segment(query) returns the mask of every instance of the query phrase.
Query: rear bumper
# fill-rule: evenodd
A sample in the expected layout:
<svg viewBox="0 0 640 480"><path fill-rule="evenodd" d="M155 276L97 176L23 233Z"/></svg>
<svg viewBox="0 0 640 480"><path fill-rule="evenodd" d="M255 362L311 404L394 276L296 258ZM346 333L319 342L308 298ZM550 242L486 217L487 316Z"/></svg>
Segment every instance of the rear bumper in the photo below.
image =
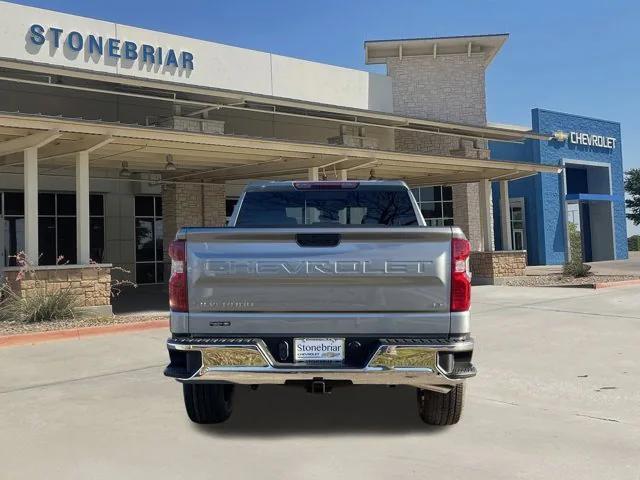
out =
<svg viewBox="0 0 640 480"><path fill-rule="evenodd" d="M181 338L169 339L167 344L171 361L164 374L186 383L205 382L225 382L241 384L283 384L299 381L335 381L367 385L408 385L422 388L447 389L469 377L475 376L476 371L470 361L474 343L472 339L455 341L447 339L380 339L379 344L363 368L333 367L326 365L277 362L262 339L228 338Z"/></svg>

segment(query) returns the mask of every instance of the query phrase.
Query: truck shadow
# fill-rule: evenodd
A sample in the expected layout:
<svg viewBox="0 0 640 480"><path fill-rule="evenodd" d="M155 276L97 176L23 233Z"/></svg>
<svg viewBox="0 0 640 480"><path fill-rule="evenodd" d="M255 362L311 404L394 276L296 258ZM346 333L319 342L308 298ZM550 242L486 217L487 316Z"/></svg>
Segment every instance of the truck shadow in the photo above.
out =
<svg viewBox="0 0 640 480"><path fill-rule="evenodd" d="M331 394L319 395L309 394L301 388L277 386L262 386L256 391L252 391L247 387L236 387L233 416L226 422L218 425L198 425L194 427L203 433L219 436L301 436L334 434L343 435L376 433L381 434L396 434L423 433L432 434L443 433L448 429L426 425L417 414L416 388L404 387L391 388L382 386L352 386L344 388L336 388Z"/></svg>

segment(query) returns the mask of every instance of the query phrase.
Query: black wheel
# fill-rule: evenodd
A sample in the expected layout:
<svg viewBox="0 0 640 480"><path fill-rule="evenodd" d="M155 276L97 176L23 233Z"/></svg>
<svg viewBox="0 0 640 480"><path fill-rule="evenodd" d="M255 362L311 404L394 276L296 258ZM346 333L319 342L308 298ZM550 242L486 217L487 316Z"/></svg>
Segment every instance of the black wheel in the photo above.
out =
<svg viewBox="0 0 640 480"><path fill-rule="evenodd" d="M201 424L211 424L225 422L231 415L234 386L230 384L183 384L183 393L186 410L189 417L193 422Z"/></svg>
<svg viewBox="0 0 640 480"><path fill-rule="evenodd" d="M447 393L439 393L434 391L419 389L417 391L418 407L419 415L424 422L431 425L443 426L456 424L459 420L463 409L464 389L464 384L458 384Z"/></svg>

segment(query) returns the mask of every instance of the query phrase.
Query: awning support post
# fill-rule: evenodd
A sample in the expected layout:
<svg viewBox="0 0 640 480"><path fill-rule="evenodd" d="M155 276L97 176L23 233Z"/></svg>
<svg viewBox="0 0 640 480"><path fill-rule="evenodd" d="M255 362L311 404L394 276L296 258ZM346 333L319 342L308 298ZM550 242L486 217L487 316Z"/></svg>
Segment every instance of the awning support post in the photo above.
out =
<svg viewBox="0 0 640 480"><path fill-rule="evenodd" d="M492 211L491 213L492 205L491 180L484 179L479 182L479 188L480 226L482 234L482 251L494 251L493 238Z"/></svg>
<svg viewBox="0 0 640 480"><path fill-rule="evenodd" d="M89 151L82 151L75 154L76 166L76 225L77 247L77 264L82 265L87 265L91 262L90 255L90 223L89 200Z"/></svg>
<svg viewBox="0 0 640 480"><path fill-rule="evenodd" d="M347 181L348 179L348 171L345 169L341 170L339 170L339 179L342 181Z"/></svg>
<svg viewBox="0 0 640 480"><path fill-rule="evenodd" d="M31 147L23 150L24 160L24 236L25 246L24 251L26 258L30 265L34 266L38 265L39 255L38 232L38 147Z"/></svg>
<svg viewBox="0 0 640 480"><path fill-rule="evenodd" d="M308 169L308 180L311 181L318 181L319 179L319 168L317 167L312 167Z"/></svg>
<svg viewBox="0 0 640 480"><path fill-rule="evenodd" d="M502 246L503 250L513 250L512 241L512 228L510 206L508 181L503 179L500 183L500 208L501 226Z"/></svg>

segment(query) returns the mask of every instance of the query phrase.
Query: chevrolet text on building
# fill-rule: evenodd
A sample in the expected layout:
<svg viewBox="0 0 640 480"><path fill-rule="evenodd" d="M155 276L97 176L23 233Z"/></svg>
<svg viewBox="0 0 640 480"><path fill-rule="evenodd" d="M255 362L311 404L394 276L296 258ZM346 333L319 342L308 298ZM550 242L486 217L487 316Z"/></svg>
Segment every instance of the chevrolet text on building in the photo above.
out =
<svg viewBox="0 0 640 480"><path fill-rule="evenodd" d="M591 134L579 132L570 132L569 137L570 143L583 145L584 146L592 146L609 149L614 149L616 145L616 137L608 137L601 135Z"/></svg>
<svg viewBox="0 0 640 480"><path fill-rule="evenodd" d="M571 131L568 135L565 131L557 130L552 135L553 139L559 142L564 142L568 139L571 144L579 144L585 146L592 146L609 149L614 149L616 145L616 138L614 137Z"/></svg>
<svg viewBox="0 0 640 480"><path fill-rule="evenodd" d="M161 46L154 46L143 43L139 45L135 42L128 40L122 41L117 38L105 38L101 35L88 34L84 35L76 31L65 32L62 28L51 26L46 28L39 24L32 24L29 29L29 39L32 44L38 46L43 46L48 43L55 49L66 48L73 52L87 51L90 56L102 57L103 55L115 59L121 58L125 60L134 61L139 59L143 63L163 65L171 67L193 70L193 54L186 51L180 51L176 52L173 48L165 49Z"/></svg>

